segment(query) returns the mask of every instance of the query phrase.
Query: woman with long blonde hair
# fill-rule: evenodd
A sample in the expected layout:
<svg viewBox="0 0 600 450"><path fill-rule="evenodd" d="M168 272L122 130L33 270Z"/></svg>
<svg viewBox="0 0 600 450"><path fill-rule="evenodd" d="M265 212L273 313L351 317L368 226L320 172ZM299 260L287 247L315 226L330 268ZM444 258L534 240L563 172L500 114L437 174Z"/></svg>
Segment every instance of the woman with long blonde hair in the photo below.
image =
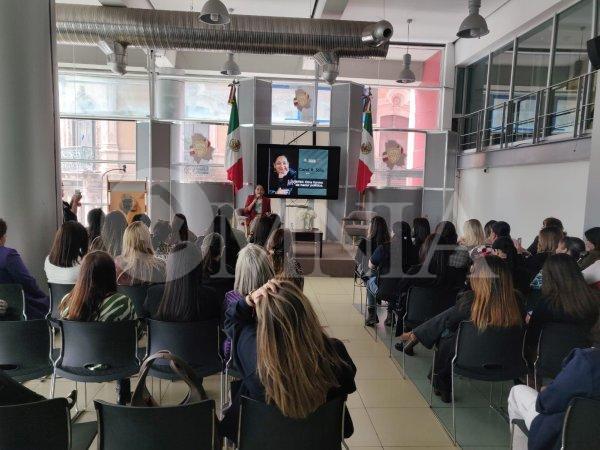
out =
<svg viewBox="0 0 600 450"><path fill-rule="evenodd" d="M151 240L151 236L148 228L141 222L137 221L130 224L125 231L123 237L122 253L115 258L115 262L117 270L117 282L121 285L134 285L152 283L163 283L165 280L165 262L155 256Z"/></svg>
<svg viewBox="0 0 600 450"><path fill-rule="evenodd" d="M484 331L488 328L508 328L524 326L524 315L522 299L514 287L512 273L507 263L498 256L488 256L475 259L470 279L470 285L472 290L465 293L458 299L456 305L400 337L402 341L407 342L404 347L411 349L418 341L428 348L432 348L437 343L438 351L436 352L434 382L435 391L445 403L451 402L451 362L455 354L456 333L462 321L471 321L479 331Z"/></svg>
<svg viewBox="0 0 600 450"><path fill-rule="evenodd" d="M475 219L469 219L464 223L463 228L463 234L459 239L458 243L464 247L470 252L471 250L484 244L485 244L485 237L483 228L479 220Z"/></svg>
<svg viewBox="0 0 600 450"><path fill-rule="evenodd" d="M233 352L235 365L241 372L242 384L230 407L226 412L220 429L224 436L235 441L241 395L276 406L284 416L296 419L306 418L326 402L335 398L345 397L356 390L354 379L356 369L342 342L327 336L320 324L317 315L306 296L292 282L274 279L229 307L226 314L225 331L233 340ZM345 438L354 432L350 416L346 413Z"/></svg>

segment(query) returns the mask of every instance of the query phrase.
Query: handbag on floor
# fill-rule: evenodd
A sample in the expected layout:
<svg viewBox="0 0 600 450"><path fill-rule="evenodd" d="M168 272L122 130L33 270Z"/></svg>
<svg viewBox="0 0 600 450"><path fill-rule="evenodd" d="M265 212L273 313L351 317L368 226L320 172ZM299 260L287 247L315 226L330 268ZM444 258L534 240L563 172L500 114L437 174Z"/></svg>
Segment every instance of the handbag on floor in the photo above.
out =
<svg viewBox="0 0 600 450"><path fill-rule="evenodd" d="M153 362L160 360L164 360L169 361L169 365L172 371L176 374L187 384L189 391L186 397L180 404L186 404L200 402L208 399L200 378L196 375L191 367L184 361L171 353L167 351L159 351L148 357L144 362L141 367L138 383L132 397L131 406L138 407L155 407L159 406L146 386L146 378Z"/></svg>

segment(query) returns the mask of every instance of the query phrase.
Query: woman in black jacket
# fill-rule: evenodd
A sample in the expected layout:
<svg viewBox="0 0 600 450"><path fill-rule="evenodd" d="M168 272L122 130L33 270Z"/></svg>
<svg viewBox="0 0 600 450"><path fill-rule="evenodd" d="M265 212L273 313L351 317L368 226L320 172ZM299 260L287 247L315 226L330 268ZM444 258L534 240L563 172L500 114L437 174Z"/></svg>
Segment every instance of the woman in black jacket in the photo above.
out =
<svg viewBox="0 0 600 450"><path fill-rule="evenodd" d="M230 306L226 314L225 331L232 340L233 361L241 374L241 383L230 408L225 411L220 427L220 434L236 443L241 396L244 396L276 406L284 416L294 419L304 419L328 401L340 397L344 399L356 390L354 379L356 369L342 342L326 335L310 302L294 284L288 281L272 280L261 288ZM350 437L354 431L350 415L346 411L344 431L345 437Z"/></svg>

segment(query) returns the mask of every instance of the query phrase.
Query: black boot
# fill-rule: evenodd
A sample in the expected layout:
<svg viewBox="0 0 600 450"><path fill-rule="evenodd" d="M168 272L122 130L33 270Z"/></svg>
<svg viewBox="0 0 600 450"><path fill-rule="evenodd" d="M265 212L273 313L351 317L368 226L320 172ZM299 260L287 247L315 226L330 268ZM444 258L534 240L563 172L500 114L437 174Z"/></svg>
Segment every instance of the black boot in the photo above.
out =
<svg viewBox="0 0 600 450"><path fill-rule="evenodd" d="M391 327L394 323L394 316L392 312L388 311L387 317L386 318L384 324L387 327Z"/></svg>
<svg viewBox="0 0 600 450"><path fill-rule="evenodd" d="M117 381L116 391L117 395L117 403L120 405L126 405L131 403L131 386L130 379L123 379Z"/></svg>
<svg viewBox="0 0 600 450"><path fill-rule="evenodd" d="M379 319L377 315L376 308L369 308L368 312L368 316L366 320L365 321L365 326L373 327L379 323Z"/></svg>

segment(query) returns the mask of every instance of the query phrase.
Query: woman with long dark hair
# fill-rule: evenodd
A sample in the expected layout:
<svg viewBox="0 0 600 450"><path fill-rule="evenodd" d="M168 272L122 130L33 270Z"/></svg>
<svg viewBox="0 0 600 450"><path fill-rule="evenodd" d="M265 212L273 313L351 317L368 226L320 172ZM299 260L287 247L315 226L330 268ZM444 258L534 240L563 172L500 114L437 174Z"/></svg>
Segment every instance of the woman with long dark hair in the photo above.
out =
<svg viewBox="0 0 600 450"><path fill-rule="evenodd" d="M273 280L261 288L230 306L226 313L225 330L233 342L235 366L241 371L241 386L232 401L231 407L225 411L220 430L224 436L234 441L237 437L240 404L242 396L273 405L286 417L293 419L304 419L328 401L338 398L344 399L356 389L354 379L357 370L342 342L331 338L325 333L309 300L292 282L280 280ZM354 431L350 415L346 412L344 426L344 437L350 437Z"/></svg>
<svg viewBox="0 0 600 450"><path fill-rule="evenodd" d="M376 216L372 218L368 229L366 238L362 238L359 242L355 256L355 261L357 266L357 270L361 275L365 279L369 278L369 268L368 263L373 253L379 245L390 242L391 238L387 224L384 218L380 216Z"/></svg>
<svg viewBox="0 0 600 450"><path fill-rule="evenodd" d="M100 236L99 236L93 240L89 250L98 250L105 251L114 258L122 253L122 244L124 232L128 225L125 215L121 211L115 210L117 211L112 211L106 215L102 228Z"/></svg>
<svg viewBox="0 0 600 450"><path fill-rule="evenodd" d="M108 253L101 251L92 251L83 258L80 271L80 275L72 291L63 298L59 306L60 315L65 320L69 320L89 322L110 322L134 320L135 314L132 302L126 295L117 293L116 268L113 259ZM119 381L117 386L118 404L126 404L130 399L131 395L129 379Z"/></svg>
<svg viewBox="0 0 600 450"><path fill-rule="evenodd" d="M280 228L273 233L267 242L266 248L274 268L276 278L291 281L301 290L304 288L304 279L302 266L295 258L293 254L293 241L291 231L287 229Z"/></svg>
<svg viewBox="0 0 600 450"><path fill-rule="evenodd" d="M600 260L600 227L594 227L585 231L584 235L585 235L586 254L579 263L581 269L584 270L598 260Z"/></svg>
<svg viewBox="0 0 600 450"><path fill-rule="evenodd" d="M418 342L422 343L426 348L432 348L437 342L437 349L435 363L435 371L432 375L436 395L441 396L442 401L447 403L451 401L451 362L455 354L456 332L462 321L471 321L478 330L483 331L489 327L502 328L520 327L524 325L523 318L522 303L514 286L511 272L507 264L501 258L494 256L480 257L475 261L470 279L471 290L462 295L455 306L438 316L415 328L412 332L404 333L400 338L408 348Z"/></svg>
<svg viewBox="0 0 600 450"><path fill-rule="evenodd" d="M167 260L167 278L161 302L154 317L158 320L170 322L192 322L208 320L220 317L221 306L215 297L214 292L201 284L202 274L200 252L194 244L187 242L183 242L174 246Z"/></svg>
<svg viewBox="0 0 600 450"><path fill-rule="evenodd" d="M197 236L189 229L187 219L185 215L181 213L178 213L174 215L171 225L172 232L171 233L171 240L170 244L173 245L183 242L196 242Z"/></svg>
<svg viewBox="0 0 600 450"><path fill-rule="evenodd" d="M100 208L94 208L89 211L87 215L88 229L87 229L89 241L90 245L100 234L104 223L105 217L104 211Z"/></svg>
<svg viewBox="0 0 600 450"><path fill-rule="evenodd" d="M49 283L66 284L75 284L78 278L79 274L81 260L88 251L88 235L86 229L78 222L70 221L64 223L55 234L54 240L49 254L45 261L44 266L47 278Z"/></svg>
<svg viewBox="0 0 600 450"><path fill-rule="evenodd" d="M427 237L431 234L431 229L430 224L428 219L423 217L418 217L413 220L413 235L414 242L415 252L418 256L421 246L424 242Z"/></svg>
<svg viewBox="0 0 600 450"><path fill-rule="evenodd" d="M240 250L240 246L232 230L229 220L223 216L218 215L214 217L212 224L212 232L220 234L224 241L225 250L224 251L224 263L231 268L235 268L238 256Z"/></svg>

